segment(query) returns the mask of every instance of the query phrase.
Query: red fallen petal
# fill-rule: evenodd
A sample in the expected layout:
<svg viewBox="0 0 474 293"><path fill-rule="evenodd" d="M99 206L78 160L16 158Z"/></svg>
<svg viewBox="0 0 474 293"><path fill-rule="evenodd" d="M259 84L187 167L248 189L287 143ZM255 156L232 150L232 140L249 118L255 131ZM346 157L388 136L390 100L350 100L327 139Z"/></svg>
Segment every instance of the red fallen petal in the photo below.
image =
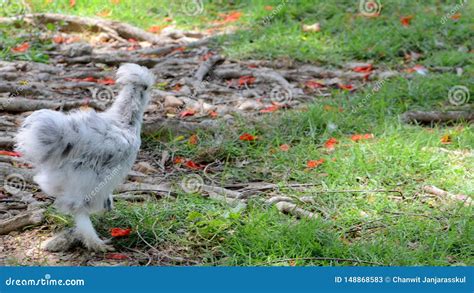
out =
<svg viewBox="0 0 474 293"><path fill-rule="evenodd" d="M372 71L373 69L372 64L370 64L366 66L358 66L354 68L353 69L354 72L364 73L368 73Z"/></svg>
<svg viewBox="0 0 474 293"><path fill-rule="evenodd" d="M338 87L341 89L350 91L354 89L355 88L351 85L338 84Z"/></svg>
<svg viewBox="0 0 474 293"><path fill-rule="evenodd" d="M111 236L114 237L122 237L129 236L132 230L131 228L124 229L120 228L112 228L110 231Z"/></svg>
<svg viewBox="0 0 474 293"><path fill-rule="evenodd" d="M104 79L99 79L97 82L97 83L105 85L113 85L115 84L115 80L111 78L102 78Z"/></svg>
<svg viewBox="0 0 474 293"><path fill-rule="evenodd" d="M445 135L443 135L441 139L441 143L444 144L451 144L452 142L452 140L451 135L447 134Z"/></svg>
<svg viewBox="0 0 474 293"><path fill-rule="evenodd" d="M325 143L324 145L325 147L326 148L331 150L335 148L335 146L338 142L337 139L333 138L329 138Z"/></svg>
<svg viewBox="0 0 474 293"><path fill-rule="evenodd" d="M224 24L232 22L234 22L240 19L240 17L244 14L241 12L236 11L228 14L221 14L220 16L222 20L214 22L217 24Z"/></svg>
<svg viewBox="0 0 474 293"><path fill-rule="evenodd" d="M161 31L162 30L168 26L169 25L160 26L157 25L149 27L147 31L153 33L160 33Z"/></svg>
<svg viewBox="0 0 474 293"><path fill-rule="evenodd" d="M313 168L317 167L325 162L325 160L324 159L320 159L318 160L311 160L307 161L307 164L306 164L308 168Z"/></svg>
<svg viewBox="0 0 474 293"><path fill-rule="evenodd" d="M256 137L250 134L246 133L243 134L238 138L242 141L252 141L256 140Z"/></svg>
<svg viewBox="0 0 474 293"><path fill-rule="evenodd" d="M370 139L374 138L374 135L372 134L364 134L363 137L365 139Z"/></svg>
<svg viewBox="0 0 474 293"><path fill-rule="evenodd" d="M246 67L251 68L258 68L258 65L254 64L250 64Z"/></svg>
<svg viewBox="0 0 474 293"><path fill-rule="evenodd" d="M172 52L184 52L186 48L184 47L179 47L177 48L172 50Z"/></svg>
<svg viewBox="0 0 474 293"><path fill-rule="evenodd" d="M180 164L186 161L185 160L183 157L175 157L173 161L174 164Z"/></svg>
<svg viewBox="0 0 474 293"><path fill-rule="evenodd" d="M353 140L355 142L362 140L366 140L374 138L374 135L372 134L356 134L351 136L351 140Z"/></svg>
<svg viewBox="0 0 474 293"><path fill-rule="evenodd" d="M410 73L417 72L421 74L426 74L428 71L428 69L422 65L418 64L410 68L405 69L405 72Z"/></svg>
<svg viewBox="0 0 474 293"><path fill-rule="evenodd" d="M194 134L190 136L188 142L189 140L189 143L193 145L197 145L198 141L199 140L197 135L195 134Z"/></svg>
<svg viewBox="0 0 474 293"><path fill-rule="evenodd" d="M130 38L129 37L128 42L133 43L138 43L138 41L136 39Z"/></svg>
<svg viewBox="0 0 474 293"><path fill-rule="evenodd" d="M413 70L420 74L425 75L428 71L428 69L422 65L415 65L413 68Z"/></svg>
<svg viewBox="0 0 474 293"><path fill-rule="evenodd" d="M277 111L281 108L279 107L281 106L273 104L275 105L273 105L268 107L264 109L260 110L260 113L269 113Z"/></svg>
<svg viewBox="0 0 474 293"><path fill-rule="evenodd" d="M96 83L99 81L96 78L92 77L84 77L86 78L70 79L65 79L68 80L81 82L92 82Z"/></svg>
<svg viewBox="0 0 474 293"><path fill-rule="evenodd" d="M53 37L53 42L57 44L61 44L65 42L67 40L63 37L58 35L58 36Z"/></svg>
<svg viewBox="0 0 474 293"><path fill-rule="evenodd" d="M282 151L286 152L289 151L290 147L288 144L284 144L280 145L279 149Z"/></svg>
<svg viewBox="0 0 474 293"><path fill-rule="evenodd" d="M461 13L456 13L450 17L451 19L456 21L460 19L461 17Z"/></svg>
<svg viewBox="0 0 474 293"><path fill-rule="evenodd" d="M321 83L314 81L313 81L310 80L305 82L305 86L312 89L321 88L325 87L325 85Z"/></svg>
<svg viewBox="0 0 474 293"><path fill-rule="evenodd" d="M400 20L401 24L406 27L408 27L409 26L411 21L413 18L413 16L407 16L405 17L401 17Z"/></svg>
<svg viewBox="0 0 474 293"><path fill-rule="evenodd" d="M82 81L91 82L98 82L98 80L96 78L92 77L85 77L87 78L83 78Z"/></svg>
<svg viewBox="0 0 474 293"><path fill-rule="evenodd" d="M107 253L105 257L106 259L121 260L129 259L130 258L126 255L118 253Z"/></svg>
<svg viewBox="0 0 474 293"><path fill-rule="evenodd" d="M196 111L192 109L188 110L186 110L182 112L178 115L180 115L180 117L184 118L182 117L192 116L196 114Z"/></svg>
<svg viewBox="0 0 474 293"><path fill-rule="evenodd" d="M15 53L19 53L26 52L30 47L29 43L27 42L26 42L22 44L17 46L17 47L11 49L11 51Z"/></svg>
<svg viewBox="0 0 474 293"><path fill-rule="evenodd" d="M18 152L6 151L0 150L0 155L2 155L14 157L21 157L21 154Z"/></svg>
<svg viewBox="0 0 474 293"><path fill-rule="evenodd" d="M173 88L174 91L179 92L181 90L182 86L181 84L177 83Z"/></svg>
<svg viewBox="0 0 474 293"><path fill-rule="evenodd" d="M256 79L255 77L251 76L243 76L239 78L238 83L239 86L250 85L254 83Z"/></svg>
<svg viewBox="0 0 474 293"><path fill-rule="evenodd" d="M203 55L201 59L204 61L206 61L214 55L213 52L208 52L207 54Z"/></svg>
<svg viewBox="0 0 474 293"><path fill-rule="evenodd" d="M191 160L188 160L185 165L187 167L191 169L202 169L203 167L203 166Z"/></svg>
<svg viewBox="0 0 474 293"><path fill-rule="evenodd" d="M217 118L218 117L218 113L214 111L210 111L212 112L209 112L209 116L212 118Z"/></svg>

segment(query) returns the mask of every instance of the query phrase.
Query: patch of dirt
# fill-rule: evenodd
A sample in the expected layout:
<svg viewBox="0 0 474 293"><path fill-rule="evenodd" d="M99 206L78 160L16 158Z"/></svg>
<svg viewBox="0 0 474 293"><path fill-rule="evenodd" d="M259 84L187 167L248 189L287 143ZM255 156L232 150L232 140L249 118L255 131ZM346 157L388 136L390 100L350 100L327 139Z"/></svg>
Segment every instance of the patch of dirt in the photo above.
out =
<svg viewBox="0 0 474 293"><path fill-rule="evenodd" d="M120 266L124 266L137 265L138 263L130 253L125 253L124 255L129 254L130 259L120 260L108 259L111 254L105 254L91 253L81 248L68 252L63 252L53 253L45 251L40 248L42 243L53 235L47 226L42 226L37 228L19 232L14 231L7 235L0 235L0 265L3 266Z"/></svg>

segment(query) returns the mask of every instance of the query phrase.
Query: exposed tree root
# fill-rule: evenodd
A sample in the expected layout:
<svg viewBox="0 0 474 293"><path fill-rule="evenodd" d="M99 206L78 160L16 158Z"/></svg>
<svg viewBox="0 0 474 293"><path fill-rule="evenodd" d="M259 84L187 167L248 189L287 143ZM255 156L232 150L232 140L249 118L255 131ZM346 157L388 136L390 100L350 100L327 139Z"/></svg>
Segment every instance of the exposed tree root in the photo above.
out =
<svg viewBox="0 0 474 293"><path fill-rule="evenodd" d="M421 111L409 111L404 113L401 117L402 121L406 123L419 123L423 124L440 123L445 123L468 122L474 122L474 111L447 111L449 112L431 111L427 112Z"/></svg>
<svg viewBox="0 0 474 293"><path fill-rule="evenodd" d="M469 196L460 194L453 194L443 190L434 186L428 186L428 185L423 187L423 190L428 193L437 196L441 198L447 198L455 201L459 201L464 202L464 205L469 206L473 205L473 201Z"/></svg>
<svg viewBox="0 0 474 293"><path fill-rule="evenodd" d="M23 212L13 217L6 220L0 220L0 235L7 234L13 231L19 230L29 226L33 226L40 225L44 220L44 215L45 209L37 209L35 210L31 210Z"/></svg>
<svg viewBox="0 0 474 293"><path fill-rule="evenodd" d="M102 31L109 34L112 37L119 41L124 42L131 38L134 39L149 42L153 44L158 44L162 42L162 39L158 36L128 24L119 22L96 18L74 16L72 15L55 14L51 13L40 13L38 14L27 14L20 17L0 18L0 23L5 23L10 24L16 21L25 21L32 24L62 23L66 24L60 27L64 30L73 31L88 31L93 30Z"/></svg>

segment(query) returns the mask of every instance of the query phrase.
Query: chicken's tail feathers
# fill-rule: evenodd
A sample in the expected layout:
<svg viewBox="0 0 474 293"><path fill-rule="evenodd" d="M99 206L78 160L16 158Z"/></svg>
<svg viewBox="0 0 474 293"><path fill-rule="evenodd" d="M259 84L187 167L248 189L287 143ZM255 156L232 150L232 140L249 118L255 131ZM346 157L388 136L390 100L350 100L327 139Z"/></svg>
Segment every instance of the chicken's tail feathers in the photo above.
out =
<svg viewBox="0 0 474 293"><path fill-rule="evenodd" d="M126 63L121 65L117 72L117 83L124 85L141 85L147 87L145 88L150 88L155 82L155 77L151 71L145 67L136 64L130 63Z"/></svg>
<svg viewBox="0 0 474 293"><path fill-rule="evenodd" d="M63 147L65 135L65 126L64 128L65 118L64 114L50 110L41 110L36 111L26 118L19 130L15 138L15 150L22 154L25 159L35 164L43 162L51 158Z"/></svg>

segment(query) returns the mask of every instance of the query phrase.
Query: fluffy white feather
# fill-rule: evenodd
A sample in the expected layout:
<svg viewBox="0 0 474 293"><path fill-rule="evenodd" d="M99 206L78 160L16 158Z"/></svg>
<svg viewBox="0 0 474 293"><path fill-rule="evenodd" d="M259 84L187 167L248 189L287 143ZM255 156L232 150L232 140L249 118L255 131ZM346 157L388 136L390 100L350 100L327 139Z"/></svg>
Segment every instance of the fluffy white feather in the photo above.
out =
<svg viewBox="0 0 474 293"><path fill-rule="evenodd" d="M34 178L44 192L56 198L55 203L60 211L74 215L76 223L72 238L78 238L88 249L102 251L110 249L96 234L89 217L91 213L113 208L111 195L115 187L123 181L133 164L141 144L140 133L144 111L150 99L150 91L155 79L150 70L135 64L123 64L117 72L117 82L123 86L111 108L101 114L92 111L76 111L66 114L50 110L36 111L26 118L16 137L17 149L28 160L32 162L36 174ZM66 233L61 233L61 239L54 238L46 244L46 249L53 250L67 249L64 239Z"/></svg>

